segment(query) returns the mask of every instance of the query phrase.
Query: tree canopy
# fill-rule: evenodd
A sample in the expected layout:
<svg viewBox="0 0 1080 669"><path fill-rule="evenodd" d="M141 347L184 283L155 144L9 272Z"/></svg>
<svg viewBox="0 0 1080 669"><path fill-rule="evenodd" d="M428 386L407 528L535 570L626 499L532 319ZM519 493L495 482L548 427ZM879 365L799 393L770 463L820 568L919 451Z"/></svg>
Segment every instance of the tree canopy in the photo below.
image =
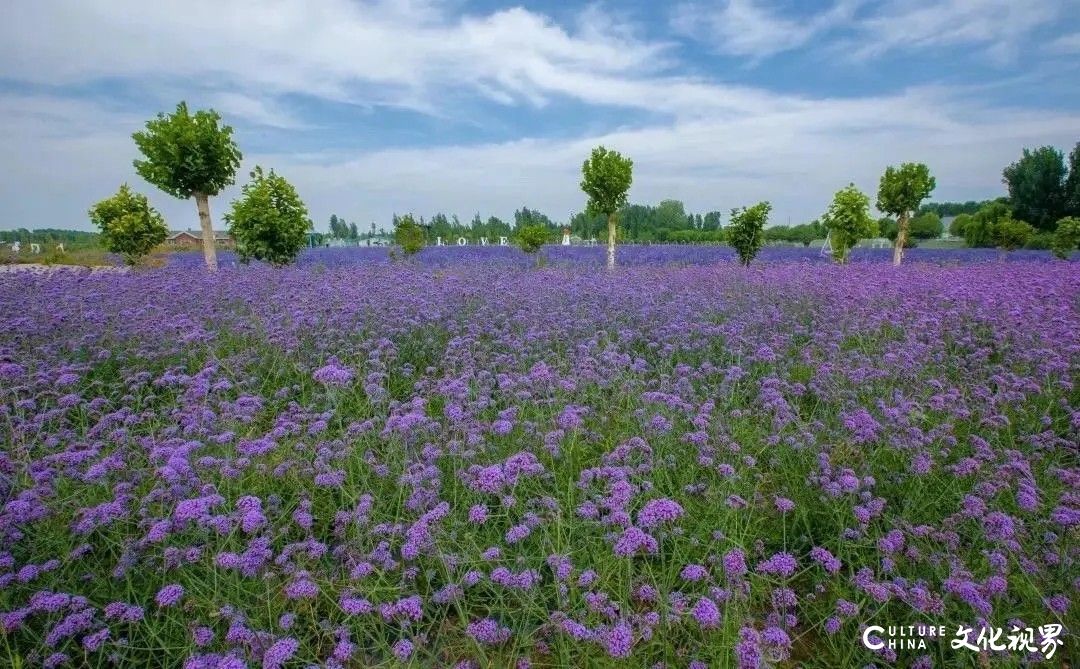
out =
<svg viewBox="0 0 1080 669"><path fill-rule="evenodd" d="M1024 149L1021 159L1004 168L1003 181L1008 189L1010 202L1016 217L1030 223L1040 230L1053 230L1056 223L1065 213L1066 196L1065 192L1066 170L1063 153L1051 146L1045 146L1032 150Z"/></svg>
<svg viewBox="0 0 1080 669"><path fill-rule="evenodd" d="M899 265L907 239L909 217L931 193L936 185L936 181L925 164L919 163L905 163L898 167L888 166L880 180L876 205L877 209L897 218L898 232L894 247L894 264Z"/></svg>
<svg viewBox="0 0 1080 669"><path fill-rule="evenodd" d="M233 183L242 155L232 138L233 128L221 124L219 114L212 110L201 110L191 115L185 102L180 102L173 114L161 114L146 123L145 130L134 133L132 138L145 159L136 159L133 164L138 174L156 187L177 198L187 199L198 193L212 196Z"/></svg>
<svg viewBox="0 0 1080 669"><path fill-rule="evenodd" d="M224 217L236 242L236 250L241 262L247 262L254 259L277 265L287 264L293 261L307 242L308 234L313 227L306 208L295 189L286 179L271 170L266 174L259 165L250 174L252 180L243 186L240 198L233 202L231 211Z"/></svg>
<svg viewBox="0 0 1080 669"><path fill-rule="evenodd" d="M127 184L122 184L116 194L93 205L88 212L91 222L100 229L102 242L107 250L121 255L127 264L134 264L158 245L164 242L168 235L168 230L160 213L150 206L146 196L130 189Z"/></svg>
<svg viewBox="0 0 1080 669"><path fill-rule="evenodd" d="M726 231L728 241L735 249L740 259L741 265L748 266L760 250L764 243L763 229L767 222L771 207L770 202L762 201L748 208L744 206L740 209L732 209L729 226Z"/></svg>
<svg viewBox="0 0 1080 669"><path fill-rule="evenodd" d="M861 239L873 236L878 228L876 221L869 214L870 201L869 197L856 188L854 183L835 193L833 201L825 214L821 218L822 223L829 233L829 240L834 259L841 264L845 263L851 250Z"/></svg>
<svg viewBox="0 0 1080 669"><path fill-rule="evenodd" d="M411 214L406 214L400 217L394 216L395 227L394 232L394 238L396 243L401 249L405 256L412 256L419 252L424 246L425 242L424 231Z"/></svg>
<svg viewBox="0 0 1080 669"><path fill-rule="evenodd" d="M608 230L607 267L612 270L615 265L615 250L617 223L617 212L627 204L628 191L632 183L632 160L600 146L593 150L589 158L583 163L581 187L588 197L586 213L592 216L603 214L607 217Z"/></svg>

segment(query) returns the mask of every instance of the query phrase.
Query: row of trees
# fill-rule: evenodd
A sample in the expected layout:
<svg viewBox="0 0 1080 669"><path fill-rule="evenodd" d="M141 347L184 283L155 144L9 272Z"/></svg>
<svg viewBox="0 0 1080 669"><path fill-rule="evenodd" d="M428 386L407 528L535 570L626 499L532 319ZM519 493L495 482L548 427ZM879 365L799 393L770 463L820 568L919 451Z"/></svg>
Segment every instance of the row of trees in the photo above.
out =
<svg viewBox="0 0 1080 669"><path fill-rule="evenodd" d="M608 226L607 268L614 268L618 213L626 204L627 193L632 182L632 161L602 146L596 148L583 165L581 186L588 198L586 214L590 216L605 216ZM896 218L897 231L894 246L894 264L900 265L909 232L910 218L937 185L927 166L920 163L906 163L898 167L888 167L880 180L876 208ZM870 199L852 184L837 193L821 223L827 231L834 256L838 262L845 262L849 251L859 240L877 234L880 228L869 213ZM770 202L760 202L752 206L732 210L729 224L723 234L736 251L743 265L749 265L765 242L765 228L771 208Z"/></svg>
<svg viewBox="0 0 1080 669"><path fill-rule="evenodd" d="M894 264L900 264L910 238L932 238L942 234L941 212L962 211L950 230L963 236L971 246L995 245L1007 249L1022 245L1037 231L1056 231L1055 245L1067 244L1075 227L1064 214L1080 215L1080 144L1076 145L1065 168L1064 154L1050 146L1024 152L1021 159L1004 169L1003 179L1009 190L1009 199L981 205L974 213L967 213L976 203L922 206L937 184L924 163L910 163L887 168L879 183L876 208L891 217L874 221L869 214L869 197L851 185L838 192L822 220L797 227L779 226L765 232L771 205L767 202L732 210L729 225L722 228L719 213L688 214L680 201L667 199L654 207L628 204L627 197L632 181L632 161L617 152L598 146L583 164L581 186L587 197L585 211L570 218L571 231L579 236L593 238L607 230L607 267L614 267L619 224L624 224L623 239L667 241L724 241L735 247L743 264L749 264L766 240L808 242L826 232L837 261L844 262L851 247L861 239L883 234L894 240ZM233 183L242 157L229 128L212 109L191 113L182 101L173 114L160 114L132 137L143 158L133 161L137 174L174 197L196 200L207 267L215 270L217 265L208 199ZM305 244L313 227L306 208L293 187L281 176L256 166L225 219L241 260L258 259L274 263L290 262ZM147 198L124 184L115 196L94 205L89 212L107 247L133 262L166 239L167 229L160 214L149 206ZM538 211L523 208L515 213L513 226L494 217L484 221L477 215L468 225L439 213L430 221L394 216L395 235L403 248L463 235L512 236L526 251L547 241L557 225ZM357 226L332 215L331 234L347 238L359 237Z"/></svg>
<svg viewBox="0 0 1080 669"><path fill-rule="evenodd" d="M207 267L215 271L218 266L208 199L233 183L242 155L232 137L232 127L221 124L220 116L210 109L189 113L186 103L180 102L173 114L161 114L146 123L145 129L132 135L143 158L134 160L135 171L146 180L172 196L182 199L195 199L200 222L204 255ZM256 165L239 196L224 217L241 261L256 259L278 264L291 262L304 246L312 226L306 207L291 184L272 170L268 172ZM101 231L101 237L107 249L120 254L130 263L134 263L168 238L168 230L160 213L150 206L146 197L123 184L115 195L92 205L89 218Z"/></svg>

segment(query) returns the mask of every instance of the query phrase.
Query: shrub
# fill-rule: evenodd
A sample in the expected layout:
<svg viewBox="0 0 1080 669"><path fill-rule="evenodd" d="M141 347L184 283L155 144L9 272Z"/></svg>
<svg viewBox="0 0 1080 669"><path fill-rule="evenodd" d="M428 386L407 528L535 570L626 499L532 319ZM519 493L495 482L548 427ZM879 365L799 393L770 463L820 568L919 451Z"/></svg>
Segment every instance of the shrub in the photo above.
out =
<svg viewBox="0 0 1080 669"><path fill-rule="evenodd" d="M127 264L135 264L155 247L165 241L168 235L168 230L160 213L150 206L146 196L131 190L127 184L123 184L116 194L95 204L89 211L89 216L94 225L100 229L103 244L107 250L121 255Z"/></svg>
<svg viewBox="0 0 1080 669"><path fill-rule="evenodd" d="M1031 225L1025 222L1016 220L1009 216L995 223L993 230L993 239L996 246L1005 251L1011 251L1021 247L1029 241L1033 235L1035 230Z"/></svg>
<svg viewBox="0 0 1080 669"><path fill-rule="evenodd" d="M849 186L837 192L831 205L821 220L828 231L834 260L841 264L846 262L849 252L861 239L872 236L878 228L877 222L869 215L869 197L857 189L852 183Z"/></svg>
<svg viewBox="0 0 1080 669"><path fill-rule="evenodd" d="M763 230L771 210L771 204L765 200L749 208L731 209L731 221L725 232L725 236L735 249L743 266L748 266L760 250L764 242Z"/></svg>
<svg viewBox="0 0 1080 669"><path fill-rule="evenodd" d="M241 197L232 204L232 211L224 215L229 231L236 241L236 251L242 263L255 259L277 265L292 263L306 243L308 233L313 227L306 208L291 184L272 170L267 174L257 165L251 174L252 180L243 187Z"/></svg>
<svg viewBox="0 0 1080 669"><path fill-rule="evenodd" d="M425 238L424 231L416 221L411 214L407 214L397 219L395 226L394 235L395 242L400 248L404 256L408 257L416 254L425 246Z"/></svg>
<svg viewBox="0 0 1080 669"><path fill-rule="evenodd" d="M551 232L544 224L532 224L521 227L514 236L514 243L526 253L531 254L537 254L543 246L551 240Z"/></svg>
<svg viewBox="0 0 1080 669"><path fill-rule="evenodd" d="M1058 220L1056 230L1053 237L1052 248L1054 255L1061 259L1067 259L1070 254L1080 246L1080 218L1069 217Z"/></svg>

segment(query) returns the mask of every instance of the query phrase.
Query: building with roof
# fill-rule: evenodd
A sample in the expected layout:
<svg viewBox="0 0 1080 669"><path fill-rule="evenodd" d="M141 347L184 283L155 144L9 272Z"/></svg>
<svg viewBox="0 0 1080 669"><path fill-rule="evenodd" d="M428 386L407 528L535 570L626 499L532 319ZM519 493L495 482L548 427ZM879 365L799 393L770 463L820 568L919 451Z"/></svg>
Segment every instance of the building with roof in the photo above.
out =
<svg viewBox="0 0 1080 669"><path fill-rule="evenodd" d="M179 250L197 250L202 248L202 230L195 230L189 229L182 231L171 231L165 242L166 246L172 249ZM235 240L226 232L215 231L214 236L215 246L223 248L231 249L235 248Z"/></svg>

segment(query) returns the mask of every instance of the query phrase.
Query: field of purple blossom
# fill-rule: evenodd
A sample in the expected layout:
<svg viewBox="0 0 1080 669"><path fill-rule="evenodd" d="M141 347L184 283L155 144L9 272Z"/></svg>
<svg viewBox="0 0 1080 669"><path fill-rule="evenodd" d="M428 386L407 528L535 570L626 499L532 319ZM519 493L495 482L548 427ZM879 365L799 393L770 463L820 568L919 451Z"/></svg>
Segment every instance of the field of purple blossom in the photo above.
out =
<svg viewBox="0 0 1080 669"><path fill-rule="evenodd" d="M729 246L655 244L651 245L622 245L618 251L618 263L623 266L698 265L737 261L736 251ZM428 267L481 263L506 265L526 269L533 267L536 261L513 247L468 245L425 248L416 256L415 262ZM1054 262L1053 254L1044 250L1017 250L1004 255L993 248L928 249L914 248L906 251L905 257L912 261L939 264L955 264L987 261ZM311 248L302 252L298 259L298 265L332 267L391 262L390 249L386 247ZM604 267L606 247L601 246L566 246L548 245L541 252L547 265L555 267ZM834 262L818 248L786 246L767 246L761 250L756 262L829 264ZM850 263L872 262L891 263L892 249L852 249ZM172 253L169 264L184 267L199 267L205 264L200 252ZM235 266L239 264L234 253L225 251L218 254L223 266Z"/></svg>
<svg viewBox="0 0 1080 669"><path fill-rule="evenodd" d="M297 268L229 267L213 274L185 264L121 275L68 271L0 276L0 666L137 667L666 667L1058 666L1076 661L1080 543L1080 270L1045 256L912 255L897 269L868 252L843 268L819 262L817 251L785 250L746 270L724 259L728 249L620 249L621 269L604 272L599 249L550 250L549 267L538 269L512 249L427 250L413 263L386 263L382 250L312 251ZM950 636L959 628L1020 627L1064 626L1059 645L1037 633L1030 646L975 652L932 638L919 650L866 649L861 640L867 625L945 625Z"/></svg>

